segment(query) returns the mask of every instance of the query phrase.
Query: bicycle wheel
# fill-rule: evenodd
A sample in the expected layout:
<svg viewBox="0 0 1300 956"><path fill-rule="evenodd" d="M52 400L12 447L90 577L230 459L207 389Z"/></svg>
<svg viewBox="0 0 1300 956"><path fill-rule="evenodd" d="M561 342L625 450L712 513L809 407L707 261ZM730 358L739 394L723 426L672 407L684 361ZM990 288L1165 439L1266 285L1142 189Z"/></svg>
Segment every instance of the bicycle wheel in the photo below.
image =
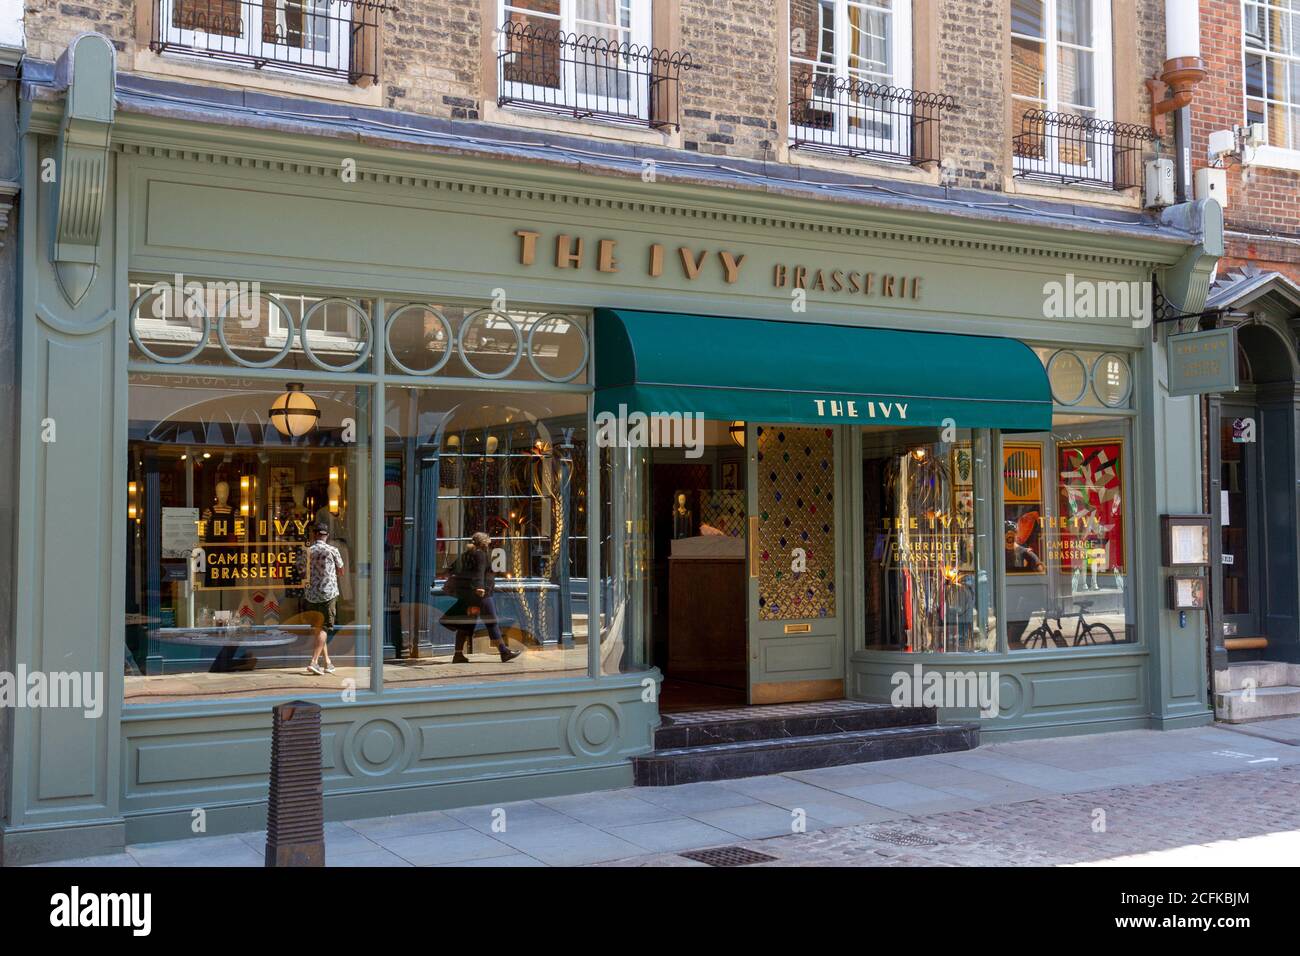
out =
<svg viewBox="0 0 1300 956"><path fill-rule="evenodd" d="M1114 633L1110 627L1102 623L1091 623L1084 628L1084 632L1081 636L1087 643L1094 644L1099 643L1093 636L1093 632L1104 633L1108 639L1108 643L1114 643L1116 640Z"/></svg>

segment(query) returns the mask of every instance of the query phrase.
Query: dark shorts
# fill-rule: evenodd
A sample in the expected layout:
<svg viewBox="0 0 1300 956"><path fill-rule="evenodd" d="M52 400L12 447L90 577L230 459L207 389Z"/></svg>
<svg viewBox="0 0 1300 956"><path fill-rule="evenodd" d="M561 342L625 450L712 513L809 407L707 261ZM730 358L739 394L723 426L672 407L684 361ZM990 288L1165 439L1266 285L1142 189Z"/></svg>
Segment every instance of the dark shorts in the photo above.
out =
<svg viewBox="0 0 1300 956"><path fill-rule="evenodd" d="M337 607L337 598L332 598L324 602L305 602L305 610L321 615L323 619L323 628L326 632L328 637L332 637L336 629Z"/></svg>

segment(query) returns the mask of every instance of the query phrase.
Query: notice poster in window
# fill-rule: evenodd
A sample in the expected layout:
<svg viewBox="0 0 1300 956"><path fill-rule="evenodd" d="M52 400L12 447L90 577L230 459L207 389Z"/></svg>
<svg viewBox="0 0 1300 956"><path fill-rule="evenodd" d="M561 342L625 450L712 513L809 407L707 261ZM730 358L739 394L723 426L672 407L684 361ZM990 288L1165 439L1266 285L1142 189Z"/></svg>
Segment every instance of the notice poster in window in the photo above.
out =
<svg viewBox="0 0 1300 956"><path fill-rule="evenodd" d="M1006 442L1003 446L1003 464L1002 469L1004 512L1004 547L1005 571L1009 574L1036 574L1045 572L1042 556L1042 445L1038 443L1024 443Z"/></svg>
<svg viewBox="0 0 1300 956"><path fill-rule="evenodd" d="M1058 444L1059 527L1056 546L1052 555L1062 570L1090 570L1094 572L1124 572L1124 527L1122 485L1123 440L1117 437Z"/></svg>

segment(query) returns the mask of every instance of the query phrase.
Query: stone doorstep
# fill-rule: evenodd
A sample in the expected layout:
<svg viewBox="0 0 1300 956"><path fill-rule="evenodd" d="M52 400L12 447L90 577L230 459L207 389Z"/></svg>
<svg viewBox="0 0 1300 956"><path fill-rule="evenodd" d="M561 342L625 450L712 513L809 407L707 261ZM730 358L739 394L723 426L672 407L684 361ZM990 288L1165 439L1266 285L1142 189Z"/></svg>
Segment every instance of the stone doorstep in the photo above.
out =
<svg viewBox="0 0 1300 956"><path fill-rule="evenodd" d="M1262 719L1300 715L1300 686L1287 685L1283 686L1260 686L1253 689L1254 700L1246 700L1247 690L1234 690L1216 695L1215 708L1220 720L1230 723L1236 723Z"/></svg>
<svg viewBox="0 0 1300 956"><path fill-rule="evenodd" d="M1300 686L1300 665L1283 662L1257 661L1230 664L1226 672L1219 672L1226 677L1226 681L1216 681L1216 693L1224 693L1242 689L1246 680L1254 680L1256 688L1291 686Z"/></svg>
<svg viewBox="0 0 1300 956"><path fill-rule="evenodd" d="M892 727L805 736L732 742L664 750L633 759L636 786L674 786L689 783L746 777L972 749L978 745L979 731L978 723Z"/></svg>
<svg viewBox="0 0 1300 956"><path fill-rule="evenodd" d="M656 751L748 741L784 739L895 727L932 726L938 722L934 708L915 707L907 708L861 702L838 701L832 706L813 704L772 705L666 715L654 735Z"/></svg>

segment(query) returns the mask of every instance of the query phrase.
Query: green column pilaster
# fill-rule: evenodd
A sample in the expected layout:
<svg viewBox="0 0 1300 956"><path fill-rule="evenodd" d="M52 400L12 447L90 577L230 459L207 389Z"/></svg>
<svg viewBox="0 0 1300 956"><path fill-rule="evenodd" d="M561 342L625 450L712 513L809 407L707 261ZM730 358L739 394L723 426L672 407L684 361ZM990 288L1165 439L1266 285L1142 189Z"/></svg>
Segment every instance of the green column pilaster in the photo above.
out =
<svg viewBox="0 0 1300 956"><path fill-rule="evenodd" d="M69 90L58 136L39 135L23 122L22 266L19 321L21 383L18 416L14 665L28 672L86 674L99 683L102 714L89 718L81 708L16 708L13 713L13 766L8 781L8 811L0 836L0 862L11 865L121 848L125 832L120 810L120 723L123 663L123 560L126 438L125 269L117 251L117 200L109 144L113 119L115 52L105 37L88 33L77 38L59 61L58 74Z"/></svg>

